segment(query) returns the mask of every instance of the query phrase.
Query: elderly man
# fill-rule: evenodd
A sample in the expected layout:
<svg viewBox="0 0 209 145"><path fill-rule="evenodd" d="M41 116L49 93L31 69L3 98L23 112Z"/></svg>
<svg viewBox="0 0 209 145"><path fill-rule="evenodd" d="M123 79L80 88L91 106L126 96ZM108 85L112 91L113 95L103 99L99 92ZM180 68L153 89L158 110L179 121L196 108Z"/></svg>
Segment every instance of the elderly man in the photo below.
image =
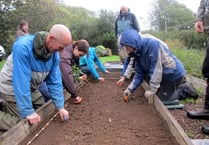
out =
<svg viewBox="0 0 209 145"><path fill-rule="evenodd" d="M38 86L44 81L45 81L48 87L51 98L56 108L59 112L61 120L68 119L69 115L68 111L64 109L64 99L62 81L59 65L60 60L58 51L62 51L68 45L72 43L72 39L71 34L68 28L61 24L55 24L50 30L49 32L38 32L33 35L28 35L24 37L18 37L13 46L13 50L11 54L8 58L3 68L0 73L0 98L1 102L0 109L0 130L7 130L19 122L21 118L27 118L30 124L37 124L41 121L41 117L34 111L39 107L45 102L43 98L38 90Z"/></svg>

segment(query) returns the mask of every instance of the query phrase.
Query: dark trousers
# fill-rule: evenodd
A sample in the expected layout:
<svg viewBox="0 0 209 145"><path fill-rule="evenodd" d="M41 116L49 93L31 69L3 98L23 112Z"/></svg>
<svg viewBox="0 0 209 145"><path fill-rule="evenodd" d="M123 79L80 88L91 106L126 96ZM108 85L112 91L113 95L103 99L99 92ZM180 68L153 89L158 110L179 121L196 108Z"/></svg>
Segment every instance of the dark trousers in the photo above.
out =
<svg viewBox="0 0 209 145"><path fill-rule="evenodd" d="M175 99L179 100L179 95L176 90L178 89L179 85L183 82L183 78L180 78L180 79L173 81L162 81L160 85L160 88L159 88L157 93L156 94L160 99L162 101L168 101L177 100Z"/></svg>
<svg viewBox="0 0 209 145"><path fill-rule="evenodd" d="M207 84L206 91L205 100L205 104L204 108L207 109L209 109L209 43L208 43L206 51L206 53L202 66L202 73L205 79L206 77L207 79Z"/></svg>

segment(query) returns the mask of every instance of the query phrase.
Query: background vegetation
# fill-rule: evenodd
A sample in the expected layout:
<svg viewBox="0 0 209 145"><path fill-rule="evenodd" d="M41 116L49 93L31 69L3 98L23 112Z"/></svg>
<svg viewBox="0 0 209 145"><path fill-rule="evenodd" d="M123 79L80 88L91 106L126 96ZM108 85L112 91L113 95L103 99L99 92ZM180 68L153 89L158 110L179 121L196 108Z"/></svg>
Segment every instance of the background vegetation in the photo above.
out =
<svg viewBox="0 0 209 145"><path fill-rule="evenodd" d="M13 42L15 41L15 34L17 26L21 20L25 20L29 21L29 30L31 34L37 31L48 31L53 24L60 23L65 24L71 31L74 40L80 39L84 39L88 40L91 46L95 46L102 45L107 48L111 49L113 54L117 56L116 45L116 41L114 28L114 24L118 13L101 9L98 13L94 12L81 7L76 7L66 6L63 2L63 0L0 0L0 43L6 50L7 54L11 54ZM196 33L194 26L196 14L194 13L184 5L174 0L153 0L153 4L152 9L149 13L149 17L150 29L142 32L151 34L166 42L171 50L184 64L187 70L187 72L193 75L201 77L201 66L205 51L205 48L207 44L207 35ZM141 26L144 24L139 21ZM1 61L0 68L2 63Z"/></svg>

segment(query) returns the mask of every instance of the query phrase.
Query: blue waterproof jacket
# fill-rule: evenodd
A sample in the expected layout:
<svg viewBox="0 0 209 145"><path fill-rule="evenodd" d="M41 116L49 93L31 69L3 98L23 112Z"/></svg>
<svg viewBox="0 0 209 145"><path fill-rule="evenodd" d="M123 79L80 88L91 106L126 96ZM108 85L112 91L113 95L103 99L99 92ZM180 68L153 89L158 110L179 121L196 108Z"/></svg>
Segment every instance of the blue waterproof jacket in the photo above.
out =
<svg viewBox="0 0 209 145"><path fill-rule="evenodd" d="M2 93L15 96L18 109L22 118L30 115L34 113L35 111L33 107L32 100L31 92L32 92L38 89L38 87L42 81L45 81L48 87L50 95L52 96L52 100L57 110L58 109L64 108L64 99L62 82L61 73L59 68L59 64L60 60L58 52L52 54L48 61L44 61L40 59L34 57L33 49L33 45L34 35L28 35L26 36L18 37L13 46L13 50L11 55L9 56L1 73L0 90Z"/></svg>
<svg viewBox="0 0 209 145"><path fill-rule="evenodd" d="M95 67L94 64L95 63L99 69L103 72L107 71L106 70L106 69L102 63L99 59L96 53L96 48L94 47L90 47L88 51L88 54L84 55L85 56L80 57L79 62L79 66L87 66L90 72L96 80L99 79L100 76Z"/></svg>
<svg viewBox="0 0 209 145"><path fill-rule="evenodd" d="M150 88L151 91L156 92L160 86L161 81L168 81L166 80L173 81L183 78L185 74L186 73L183 65L170 51L165 43L158 39L153 37L143 37L136 31L132 29L124 32L121 37L120 44L123 46L129 46L135 49L135 52L130 56L134 57L135 61L135 69L136 73L132 82L128 87L128 88L131 92L135 91L145 78L148 76L150 80L149 84ZM124 64L126 68L128 63L124 63Z"/></svg>

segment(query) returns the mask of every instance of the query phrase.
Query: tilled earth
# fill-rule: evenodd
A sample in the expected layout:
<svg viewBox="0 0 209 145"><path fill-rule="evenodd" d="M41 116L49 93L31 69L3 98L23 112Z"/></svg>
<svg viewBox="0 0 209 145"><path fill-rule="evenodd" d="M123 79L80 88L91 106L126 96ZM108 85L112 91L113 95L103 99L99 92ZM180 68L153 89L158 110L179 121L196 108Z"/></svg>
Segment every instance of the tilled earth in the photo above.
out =
<svg viewBox="0 0 209 145"><path fill-rule="evenodd" d="M174 144L170 135L162 120L158 115L153 105L147 105L147 100L143 96L143 89L139 89L134 93L133 93L132 97L128 103L124 102L122 96L123 91L130 82L126 81L122 88L117 87L116 84L117 79L114 78L119 78L119 73L112 73L110 77L106 79L105 83L89 82L80 90L79 94L83 97L83 101L80 105L73 104L70 98L69 104L66 109L69 110L70 115L70 119L65 123L61 122L58 117L53 120L50 124L31 144L34 145L68 145L66 144L75 145L172 145ZM27 138L22 144L27 144L27 142L31 140L31 138Z"/></svg>

